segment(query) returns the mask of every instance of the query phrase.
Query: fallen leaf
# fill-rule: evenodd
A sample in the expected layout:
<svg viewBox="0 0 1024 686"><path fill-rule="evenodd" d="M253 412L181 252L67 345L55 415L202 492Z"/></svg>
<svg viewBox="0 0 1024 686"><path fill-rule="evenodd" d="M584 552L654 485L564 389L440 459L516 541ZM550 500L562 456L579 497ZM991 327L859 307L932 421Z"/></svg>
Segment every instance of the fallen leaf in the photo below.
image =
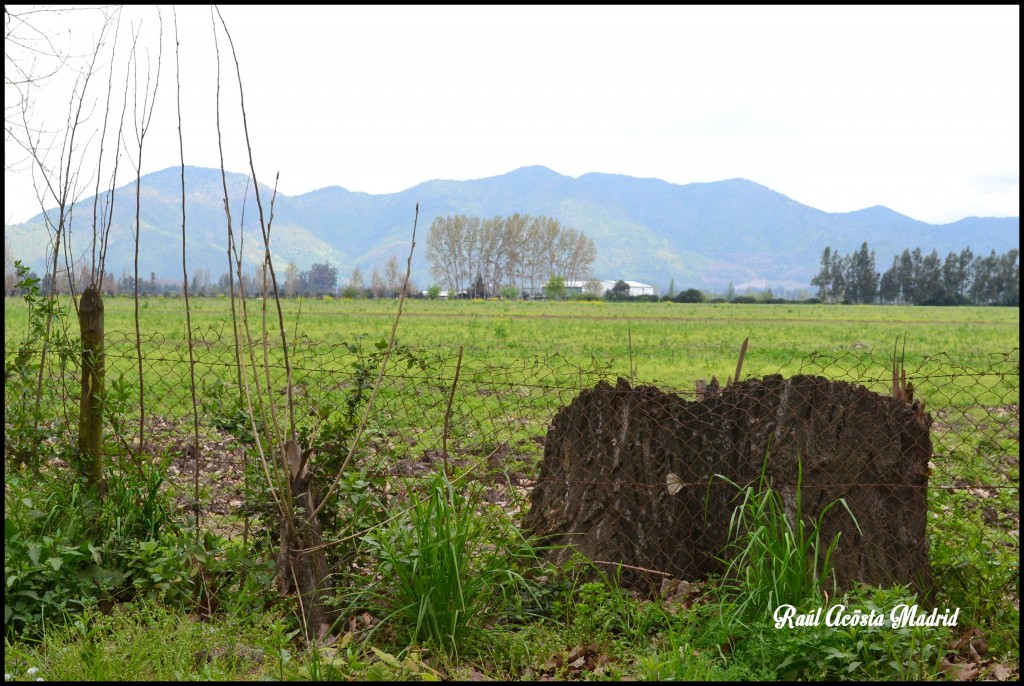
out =
<svg viewBox="0 0 1024 686"><path fill-rule="evenodd" d="M963 666L959 675L959 680L966 681L972 681L977 679L979 675L979 670L976 664L971 663Z"/></svg>
<svg viewBox="0 0 1024 686"><path fill-rule="evenodd" d="M329 647L335 645L338 641L338 636L334 634L329 634L331 635L324 636L317 640L316 643L319 647L324 648Z"/></svg>
<svg viewBox="0 0 1024 686"><path fill-rule="evenodd" d="M939 664L940 669L949 681L971 681L977 679L979 672L977 665L974 663L952 663L943 658Z"/></svg>
<svg viewBox="0 0 1024 686"><path fill-rule="evenodd" d="M997 681L1005 681L1011 678L1012 672L1009 668L1001 664L997 664L992 667L991 674Z"/></svg>
<svg viewBox="0 0 1024 686"><path fill-rule="evenodd" d="M581 657L585 658L596 653L596 647L593 643L586 646L578 646L571 651L566 658L566 662L575 662Z"/></svg>
<svg viewBox="0 0 1024 686"><path fill-rule="evenodd" d="M971 627L960 636L952 645L952 650L956 651L960 651L963 647L969 643L971 639L977 636L980 636L980 632L975 628Z"/></svg>

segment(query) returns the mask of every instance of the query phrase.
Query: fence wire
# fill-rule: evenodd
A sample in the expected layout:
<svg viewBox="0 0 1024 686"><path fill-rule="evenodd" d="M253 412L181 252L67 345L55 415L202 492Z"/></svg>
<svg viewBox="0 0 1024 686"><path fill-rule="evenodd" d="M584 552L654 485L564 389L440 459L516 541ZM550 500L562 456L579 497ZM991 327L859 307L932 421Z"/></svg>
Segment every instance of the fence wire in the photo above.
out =
<svg viewBox="0 0 1024 686"><path fill-rule="evenodd" d="M142 389L139 393L139 362L134 334L106 335L106 447L113 462L135 456L171 458L170 476L189 486L178 499L182 509L199 512L206 526L216 526L220 516L251 512L259 476L246 468L253 455L252 428L241 378L251 397L273 398L279 423L286 424L288 396L294 400L297 429L304 446L315 448L315 462L327 471L342 464L384 357L381 348L366 339L348 343L296 339L290 343L291 388L278 342L238 352L231 336L198 331L194 344L200 430L198 455L191 449L192 411L187 340L151 335L141 341ZM480 359L461 359L456 348L416 349L399 346L384 371L377 399L351 469L368 478L414 477L432 473L446 463L456 470L478 465L493 486L487 497L517 517L527 506L527 498L541 479L545 440L554 417L584 391L626 375L596 361L581 365L557 355L496 365ZM927 530L933 565L949 572L986 573L1015 590L1019 572L1019 349L991 355L987 364L969 368L945 354L932 355L905 374L913 385L913 396L931 417L932 454L928 465ZM616 534L644 542L652 550L650 563L683 570L700 568L701 559L659 560L659 540L645 540L654 527L637 515L639 499L664 498L679 488L708 484L667 484L664 464L626 480L616 475L578 474L573 486L619 514ZM812 355L788 365L783 372L851 383L887 397L893 393L893 360L861 350ZM44 416L53 417L46 445L74 445L80 388L80 362L67 352L51 352L44 374ZM887 488L891 498L909 498L897 464L871 475L849 472L843 465L859 464L848 456L865 451L884 452L889 428L880 426L877 434L837 432L830 485L853 489ZM761 408L749 416L734 416L729 442L736 451L753 450L759 433L776 429ZM681 411L653 403L643 413L652 435L677 430ZM9 454L18 450L9 437L10 420L34 397L9 393L5 395L5 445ZM608 430L595 414L576 429L597 434ZM703 437L695 435L679 438L693 455L701 455ZM662 388L670 394L690 402L699 394L696 388ZM5 370L18 362L19 348L5 347ZM192 488L191 477L198 469L199 489ZM699 518L700 511L676 514ZM865 402L854 393L849 402Z"/></svg>

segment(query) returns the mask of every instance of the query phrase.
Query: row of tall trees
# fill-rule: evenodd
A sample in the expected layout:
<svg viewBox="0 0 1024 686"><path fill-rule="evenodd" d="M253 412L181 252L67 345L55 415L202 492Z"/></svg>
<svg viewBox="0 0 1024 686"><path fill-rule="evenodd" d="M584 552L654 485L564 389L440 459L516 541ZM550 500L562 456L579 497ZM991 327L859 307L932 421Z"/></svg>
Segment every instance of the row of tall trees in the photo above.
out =
<svg viewBox="0 0 1024 686"><path fill-rule="evenodd" d="M333 295L338 294L351 297L394 298L400 294L405 276L399 273L397 258L393 257L381 268L376 266L372 269L369 284L365 282L361 268L356 266L346 285L339 284L338 269L329 263L314 263L308 270L300 271L294 263L287 264L283 271L283 295L288 297ZM87 284L98 282L98 276L93 276L88 265L78 267L78 272L70 272L66 269L58 269L56 279L48 272L41 277L40 289L47 296L53 292L63 295L81 292ZM231 291L231 279L226 271L217 280L212 279L208 268L197 268L190 274L189 295L204 296L230 295ZM139 278L138 289L140 295L180 294L184 289L180 280L159 280L155 272L151 272L148 278ZM104 276L102 294L111 296L134 293L135 277L126 267L119 279L110 271ZM256 267L235 277L235 291L242 290L248 296L256 297L262 294L264 277L260 268ZM19 295L13 269L5 269L5 290L8 295ZM28 277L39 278L34 271Z"/></svg>
<svg viewBox="0 0 1024 686"><path fill-rule="evenodd" d="M847 302L858 304L875 302L880 278L875 268L875 251L869 251L866 241L857 252L843 256L826 245L821 260L821 272L811 280L811 285L818 287L818 298L823 302Z"/></svg>
<svg viewBox="0 0 1024 686"><path fill-rule="evenodd" d="M906 249L899 255L894 256L890 268L880 275L875 269L875 255L864 242L859 251L843 256L827 246L823 252L820 272L810 282L818 288L818 297L824 302L834 302L933 305L996 305L1019 306L1019 250L1015 248L1000 255L993 249L988 256L975 255L968 246L959 252L950 252L943 260L935 249L925 256L920 248Z"/></svg>
<svg viewBox="0 0 1024 686"><path fill-rule="evenodd" d="M361 297L366 296L376 298L398 298L403 287L404 275L399 269L397 258L393 254L382 268L376 264L371 270L368 285L364 277L361 267L356 266L349 278L348 283L343 289L342 294L351 297Z"/></svg>
<svg viewBox="0 0 1024 686"><path fill-rule="evenodd" d="M581 232L562 225L557 219L516 213L508 217L496 216L490 219L461 215L437 217L432 224L426 241L428 258L434 276L448 289L458 292L483 289L481 296L495 295L504 287L514 286L524 292L537 293L554 276L559 276L566 282L586 280L589 276L596 257L596 249L593 240Z"/></svg>

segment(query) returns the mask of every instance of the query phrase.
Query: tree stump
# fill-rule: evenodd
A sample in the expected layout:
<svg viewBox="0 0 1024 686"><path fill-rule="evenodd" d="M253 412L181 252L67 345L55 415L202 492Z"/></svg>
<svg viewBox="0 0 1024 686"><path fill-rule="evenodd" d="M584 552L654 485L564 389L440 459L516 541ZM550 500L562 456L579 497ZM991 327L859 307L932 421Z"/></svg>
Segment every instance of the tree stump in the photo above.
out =
<svg viewBox="0 0 1024 686"><path fill-rule="evenodd" d="M320 502L306 458L295 441L288 441L285 446L285 458L289 471L289 486L296 508L295 512L281 512L281 543L277 559L279 592L286 596L295 595L299 599L306 639L311 643L322 638L337 617L337 612L326 605L329 576L319 521L312 514Z"/></svg>
<svg viewBox="0 0 1024 686"><path fill-rule="evenodd" d="M833 559L838 584L845 589L857 582L875 585L911 584L924 593L932 589L926 534L927 469L932 450L929 432L932 419L918 405L882 396L856 385L806 375L785 379L777 375L729 386L695 403L650 386L633 388L622 378L613 386L603 381L558 412L549 428L540 475L524 525L546 544L568 545L594 561L623 564L620 581L636 588L661 582L644 569L691 581L724 571L720 558L726 554L730 518L738 502L738 490L724 479L743 487L757 481L764 465L772 486L781 496L791 520L795 514L798 462L802 463L803 510L806 521L815 522L823 509L838 498L845 498L860 527L860 533L843 507L832 508L824 519L821 535L826 542L843 532ZM551 560L560 564L570 557L571 548L550 551Z"/></svg>

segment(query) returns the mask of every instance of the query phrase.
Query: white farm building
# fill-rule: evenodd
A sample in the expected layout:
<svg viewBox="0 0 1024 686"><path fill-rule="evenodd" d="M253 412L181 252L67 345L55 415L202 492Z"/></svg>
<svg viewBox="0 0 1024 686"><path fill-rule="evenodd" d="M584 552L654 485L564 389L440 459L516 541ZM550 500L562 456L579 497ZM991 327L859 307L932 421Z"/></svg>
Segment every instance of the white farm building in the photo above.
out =
<svg viewBox="0 0 1024 686"><path fill-rule="evenodd" d="M624 280L629 287L629 296L651 295L655 295L655 290L654 286L634 281ZM607 291L611 290L617 282L616 280L601 280L602 294Z"/></svg>

